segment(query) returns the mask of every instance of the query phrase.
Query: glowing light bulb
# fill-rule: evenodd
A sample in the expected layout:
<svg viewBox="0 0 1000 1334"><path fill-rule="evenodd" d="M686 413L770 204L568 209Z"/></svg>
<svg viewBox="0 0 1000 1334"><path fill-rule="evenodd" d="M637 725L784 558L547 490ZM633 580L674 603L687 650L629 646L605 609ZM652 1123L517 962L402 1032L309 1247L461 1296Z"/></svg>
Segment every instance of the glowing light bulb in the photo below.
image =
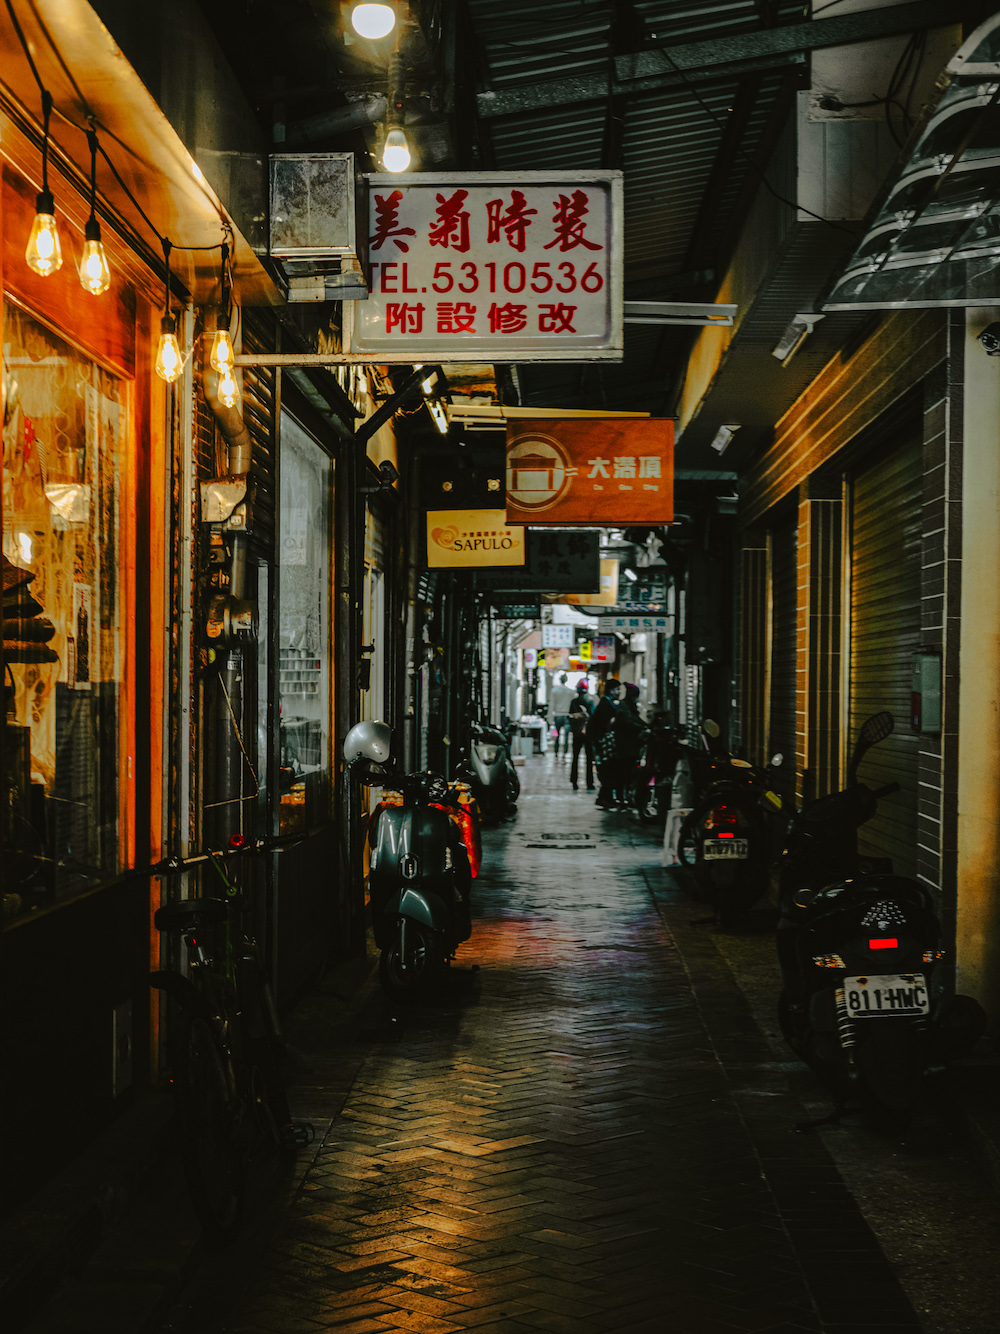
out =
<svg viewBox="0 0 1000 1334"><path fill-rule="evenodd" d="M351 15L352 26L358 35L373 40L379 39L391 32L395 24L395 11L392 5L383 3L361 3L354 6Z"/></svg>
<svg viewBox="0 0 1000 1334"><path fill-rule="evenodd" d="M51 192L42 191L36 197L36 212L25 253L26 260L30 268L40 276L48 277L62 266L61 246L54 214L54 201Z"/></svg>
<svg viewBox="0 0 1000 1334"><path fill-rule="evenodd" d="M180 347L176 335L176 326L174 318L166 314L161 321L161 332L156 356L155 369L160 378L169 383L174 383L182 374L184 363Z"/></svg>
<svg viewBox="0 0 1000 1334"><path fill-rule="evenodd" d="M237 405L240 399L239 387L231 369L225 368L220 375L218 389L219 400L227 407L232 408Z"/></svg>
<svg viewBox="0 0 1000 1334"><path fill-rule="evenodd" d="M221 374L225 368L232 370L234 363L234 351L231 337L228 331L224 329L219 329L214 336L210 357L211 366Z"/></svg>
<svg viewBox="0 0 1000 1334"><path fill-rule="evenodd" d="M382 161L387 172L398 173L406 171L410 164L411 158L406 137L402 129L394 128L387 133L384 147Z"/></svg>
<svg viewBox="0 0 1000 1334"><path fill-rule="evenodd" d="M85 290L97 297L108 290L111 281L110 272L101 238L100 226L96 219L92 219L87 222L85 230L85 242L79 272L81 284Z"/></svg>

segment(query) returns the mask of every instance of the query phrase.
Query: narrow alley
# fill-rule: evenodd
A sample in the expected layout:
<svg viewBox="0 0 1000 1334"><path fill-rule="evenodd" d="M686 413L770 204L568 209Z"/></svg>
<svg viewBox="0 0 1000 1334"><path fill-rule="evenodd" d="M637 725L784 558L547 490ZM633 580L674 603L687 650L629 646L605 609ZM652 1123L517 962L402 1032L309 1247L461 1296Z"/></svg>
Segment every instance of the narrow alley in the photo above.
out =
<svg viewBox="0 0 1000 1334"><path fill-rule="evenodd" d="M832 1143L856 1176L882 1176L890 1190L899 1188L899 1143L854 1124L819 1134L800 1134L803 1067L772 1050L725 958L725 945L691 897L659 864L659 839L625 814L594 811L592 795L571 792L563 765L550 755L529 760L518 818L489 833L473 934L438 994L426 1005L401 1010L377 1000L362 1022L372 1043L338 1115L324 1129L286 1211L258 1255L244 1246L209 1258L161 1328L165 1334L277 1334L532 1330L723 1334L807 1331L826 1334L987 1334L995 1329L1000 1287L989 1263L1000 1237L1000 1206L942 1124L923 1129L898 1200L910 1226L890 1264L825 1143ZM762 957L765 972L774 937L764 934L735 941ZM297 1106L315 1118L323 1100L308 1077Z"/></svg>

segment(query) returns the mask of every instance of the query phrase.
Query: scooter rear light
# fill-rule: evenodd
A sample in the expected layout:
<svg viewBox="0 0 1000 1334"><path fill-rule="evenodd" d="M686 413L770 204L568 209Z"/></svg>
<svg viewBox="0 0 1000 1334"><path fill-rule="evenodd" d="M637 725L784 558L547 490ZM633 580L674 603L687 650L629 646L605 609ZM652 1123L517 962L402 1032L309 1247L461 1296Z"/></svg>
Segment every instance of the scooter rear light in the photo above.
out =
<svg viewBox="0 0 1000 1334"><path fill-rule="evenodd" d="M719 831L716 836L719 838L734 838L735 836L733 832L729 831Z"/></svg>
<svg viewBox="0 0 1000 1334"><path fill-rule="evenodd" d="M825 955L813 956L813 961L816 966L828 968L842 969L846 969L846 964L842 957L838 954L823 954Z"/></svg>
<svg viewBox="0 0 1000 1334"><path fill-rule="evenodd" d="M738 814L736 810L727 806L720 806L709 811L705 818L704 825L706 829L728 828L734 831L738 823Z"/></svg>
<svg viewBox="0 0 1000 1334"><path fill-rule="evenodd" d="M874 950L881 949L898 949L898 938L881 938L879 939L869 939L869 948Z"/></svg>

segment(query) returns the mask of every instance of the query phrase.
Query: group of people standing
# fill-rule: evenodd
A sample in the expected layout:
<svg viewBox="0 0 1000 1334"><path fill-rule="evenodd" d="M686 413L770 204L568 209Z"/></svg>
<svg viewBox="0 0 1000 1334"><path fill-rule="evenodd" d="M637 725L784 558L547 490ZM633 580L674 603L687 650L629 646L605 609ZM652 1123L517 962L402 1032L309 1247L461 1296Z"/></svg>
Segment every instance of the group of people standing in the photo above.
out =
<svg viewBox="0 0 1000 1334"><path fill-rule="evenodd" d="M630 681L623 684L616 679L606 680L602 696L596 699L590 693L587 678L581 678L573 689L565 673L553 688L551 704L556 736L556 757L569 755L569 744L572 739L571 783L574 791L579 789L579 769L581 752L585 756L586 789L593 792L595 768L600 785L595 805L603 809L614 809L628 804L631 776L641 755L641 736L645 726L638 709L639 687Z"/></svg>

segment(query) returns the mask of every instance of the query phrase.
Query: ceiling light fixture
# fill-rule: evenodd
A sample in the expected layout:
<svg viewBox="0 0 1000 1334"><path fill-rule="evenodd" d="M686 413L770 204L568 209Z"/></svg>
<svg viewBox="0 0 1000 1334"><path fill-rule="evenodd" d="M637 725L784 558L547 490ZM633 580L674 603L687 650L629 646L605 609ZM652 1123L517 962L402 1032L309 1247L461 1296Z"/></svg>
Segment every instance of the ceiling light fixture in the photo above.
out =
<svg viewBox="0 0 1000 1334"><path fill-rule="evenodd" d="M787 366L805 340L819 321L826 317L822 314L810 313L797 313L787 327L772 352L772 356L779 360L783 367Z"/></svg>
<svg viewBox="0 0 1000 1334"><path fill-rule="evenodd" d="M737 432L741 427L741 423L728 423L720 426L715 436L711 442L711 448L721 455L727 448Z"/></svg>
<svg viewBox="0 0 1000 1334"><path fill-rule="evenodd" d="M383 151L382 162L387 172L396 174L404 172L410 167L411 157L407 140L404 131L398 127L393 127L387 134Z"/></svg>
<svg viewBox="0 0 1000 1334"><path fill-rule="evenodd" d="M96 161L98 149L97 136L92 127L87 134L91 155L91 174L90 215L85 225L85 241L79 271L80 282L85 290L96 296L103 294L110 286L110 271L101 238L100 224L96 216Z"/></svg>
<svg viewBox="0 0 1000 1334"><path fill-rule="evenodd" d="M158 376L169 384L174 384L183 372L184 361L176 334L176 322L170 310L170 253L173 247L168 239L162 238L161 242L165 261L165 312L161 320L161 329L155 363L155 369Z"/></svg>
<svg viewBox="0 0 1000 1334"><path fill-rule="evenodd" d="M26 262L31 269L41 276L48 277L62 266L61 246L54 211L54 198L48 187L47 169L48 165L49 125L52 108L52 96L43 88L42 93L43 125L42 158L42 189L36 197L36 211L25 253Z"/></svg>
<svg viewBox="0 0 1000 1334"><path fill-rule="evenodd" d="M210 356L210 364L219 376L218 398L227 407L236 407L240 400L240 390L235 374L235 352L229 327L232 320L230 249L228 242L221 246L221 286L222 298L218 315L218 326L214 335Z"/></svg>
<svg viewBox="0 0 1000 1334"><path fill-rule="evenodd" d="M388 35L395 27L396 15L393 5L384 3L361 3L354 6L351 13L351 25L359 36L372 40L377 40Z"/></svg>

